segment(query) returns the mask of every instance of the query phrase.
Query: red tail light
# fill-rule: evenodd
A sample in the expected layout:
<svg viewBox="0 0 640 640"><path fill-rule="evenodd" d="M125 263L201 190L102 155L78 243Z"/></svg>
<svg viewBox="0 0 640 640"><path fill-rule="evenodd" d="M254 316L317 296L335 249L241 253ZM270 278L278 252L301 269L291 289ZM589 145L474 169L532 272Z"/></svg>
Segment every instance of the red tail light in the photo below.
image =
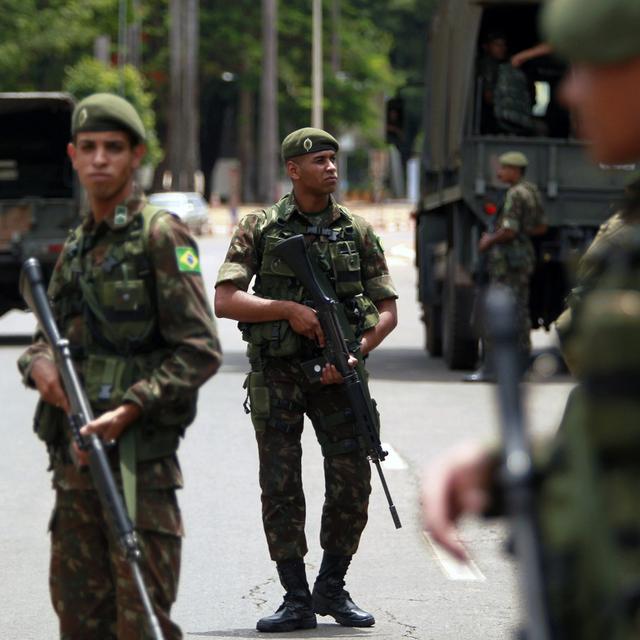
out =
<svg viewBox="0 0 640 640"><path fill-rule="evenodd" d="M484 205L484 210L487 215L492 216L496 214L498 210L498 208L496 204L492 202L486 202Z"/></svg>

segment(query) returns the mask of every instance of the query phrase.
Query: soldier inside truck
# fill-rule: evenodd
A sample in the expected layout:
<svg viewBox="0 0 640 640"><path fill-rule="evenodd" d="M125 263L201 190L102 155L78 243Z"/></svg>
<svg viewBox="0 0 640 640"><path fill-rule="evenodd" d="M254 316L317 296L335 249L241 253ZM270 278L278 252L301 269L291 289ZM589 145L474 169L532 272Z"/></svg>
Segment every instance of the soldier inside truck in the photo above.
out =
<svg viewBox="0 0 640 640"><path fill-rule="evenodd" d="M566 70L565 65L554 57L548 48L542 47L537 31L539 6L499 6L485 9L479 34L476 79L474 133L482 135L512 135L563 138L571 136L571 125L568 112L559 104L557 93L560 81Z"/></svg>

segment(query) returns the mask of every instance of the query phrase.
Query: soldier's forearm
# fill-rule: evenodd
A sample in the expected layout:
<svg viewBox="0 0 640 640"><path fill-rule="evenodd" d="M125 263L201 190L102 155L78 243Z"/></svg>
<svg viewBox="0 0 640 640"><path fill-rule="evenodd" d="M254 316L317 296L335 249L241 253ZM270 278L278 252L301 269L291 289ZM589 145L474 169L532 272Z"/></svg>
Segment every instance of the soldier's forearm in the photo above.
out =
<svg viewBox="0 0 640 640"><path fill-rule="evenodd" d="M214 300L215 312L218 317L231 319L241 322L263 322L281 320L288 320L294 315L299 304L291 301L265 299L240 290L232 284L223 283L217 287Z"/></svg>
<svg viewBox="0 0 640 640"><path fill-rule="evenodd" d="M361 341L361 348L363 355L366 355L378 346L393 330L397 324L397 308L395 299L388 299L376 302L380 315L378 323L373 327L365 332Z"/></svg>

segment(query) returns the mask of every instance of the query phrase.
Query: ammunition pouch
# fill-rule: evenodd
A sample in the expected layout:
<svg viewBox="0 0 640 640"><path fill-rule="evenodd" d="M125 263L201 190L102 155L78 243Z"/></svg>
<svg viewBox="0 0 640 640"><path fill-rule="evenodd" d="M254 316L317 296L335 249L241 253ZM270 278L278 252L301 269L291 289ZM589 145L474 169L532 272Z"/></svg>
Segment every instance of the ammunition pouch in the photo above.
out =
<svg viewBox="0 0 640 640"><path fill-rule="evenodd" d="M335 281L335 292L339 299L356 296L363 293L362 279L360 265L360 257L357 249L356 242L344 240L329 244L329 250L333 274Z"/></svg>
<svg viewBox="0 0 640 640"><path fill-rule="evenodd" d="M258 348L262 356L279 358L295 356L300 353L302 345L302 339L300 335L293 331L288 321L283 320L257 323L239 323L243 339L254 347Z"/></svg>

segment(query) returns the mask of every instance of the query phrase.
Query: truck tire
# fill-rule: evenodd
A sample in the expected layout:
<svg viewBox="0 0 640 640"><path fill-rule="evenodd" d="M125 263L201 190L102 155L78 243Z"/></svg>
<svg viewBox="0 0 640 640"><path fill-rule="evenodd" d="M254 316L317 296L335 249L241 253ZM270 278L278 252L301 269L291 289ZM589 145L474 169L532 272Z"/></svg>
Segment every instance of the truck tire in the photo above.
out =
<svg viewBox="0 0 640 640"><path fill-rule="evenodd" d="M444 288L442 320L442 346L444 359L450 369L471 369L475 367L478 357L478 340L471 325L470 320L475 293L474 286L456 283L456 264L454 255L450 255L447 260L447 270Z"/></svg>
<svg viewBox="0 0 640 640"><path fill-rule="evenodd" d="M441 357L443 352L442 343L442 307L439 305L425 305L423 307L423 320L425 327L426 337L425 342L428 353L433 357Z"/></svg>

